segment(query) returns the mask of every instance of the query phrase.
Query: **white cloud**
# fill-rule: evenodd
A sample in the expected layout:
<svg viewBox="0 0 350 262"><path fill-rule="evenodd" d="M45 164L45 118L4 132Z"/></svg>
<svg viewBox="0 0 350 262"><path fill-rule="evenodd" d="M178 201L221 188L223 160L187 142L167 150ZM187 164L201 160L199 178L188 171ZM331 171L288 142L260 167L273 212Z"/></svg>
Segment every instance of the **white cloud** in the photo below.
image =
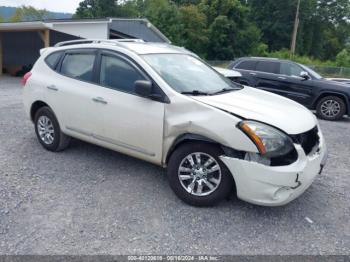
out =
<svg viewBox="0 0 350 262"><path fill-rule="evenodd" d="M17 7L23 5L30 5L36 8L41 9L46 9L50 11L57 12L62 12L75 13L75 11L79 4L79 2L84 1L82 0L0 0L0 6L10 6Z"/></svg>

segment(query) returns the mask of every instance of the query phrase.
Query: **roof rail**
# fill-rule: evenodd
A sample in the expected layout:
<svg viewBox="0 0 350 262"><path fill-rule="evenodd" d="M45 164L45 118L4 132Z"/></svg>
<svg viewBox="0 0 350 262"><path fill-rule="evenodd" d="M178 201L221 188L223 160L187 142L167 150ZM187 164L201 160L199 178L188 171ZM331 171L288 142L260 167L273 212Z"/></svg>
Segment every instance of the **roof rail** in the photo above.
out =
<svg viewBox="0 0 350 262"><path fill-rule="evenodd" d="M108 43L117 45L118 43L127 42L136 42L141 43L145 41L141 39L80 39L78 40L73 40L60 42L55 45L55 47L59 47L64 46L82 44L90 44L95 43L93 44L104 43Z"/></svg>
<svg viewBox="0 0 350 262"><path fill-rule="evenodd" d="M115 39L110 41L123 42L136 42L141 43L146 42L142 39Z"/></svg>

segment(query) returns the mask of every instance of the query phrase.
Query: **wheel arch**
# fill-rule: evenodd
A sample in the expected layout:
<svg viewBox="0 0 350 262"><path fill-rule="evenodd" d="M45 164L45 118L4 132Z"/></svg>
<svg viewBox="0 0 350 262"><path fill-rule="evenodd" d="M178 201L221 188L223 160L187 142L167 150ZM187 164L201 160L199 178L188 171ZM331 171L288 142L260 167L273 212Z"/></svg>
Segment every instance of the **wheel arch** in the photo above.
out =
<svg viewBox="0 0 350 262"><path fill-rule="evenodd" d="M322 92L315 100L313 104L313 109L316 109L317 105L318 102L325 97L330 96L335 96L340 98L344 100L346 107L346 113L349 114L350 114L350 109L349 98L344 94L339 92L329 91L324 91L326 92Z"/></svg>
<svg viewBox="0 0 350 262"><path fill-rule="evenodd" d="M40 100L38 100L33 103L32 104L30 110L30 117L32 121L33 123L34 121L35 115L38 110L43 107L48 107L50 108L48 104Z"/></svg>
<svg viewBox="0 0 350 262"><path fill-rule="evenodd" d="M168 151L166 155L165 161L165 165L167 165L170 157L175 150L180 146L186 143L197 142L214 144L221 148L224 154L230 156L242 159L244 157L243 152L228 147L223 145L220 143L212 139L202 135L191 133L185 133L183 134L178 136L174 141Z"/></svg>
<svg viewBox="0 0 350 262"><path fill-rule="evenodd" d="M175 150L177 148L181 145L185 143L192 142L201 142L215 144L219 146L221 144L209 138L202 135L190 133L184 133L186 134L182 134L177 137L172 144L167 153L165 161L165 164L168 164L169 159L172 154Z"/></svg>

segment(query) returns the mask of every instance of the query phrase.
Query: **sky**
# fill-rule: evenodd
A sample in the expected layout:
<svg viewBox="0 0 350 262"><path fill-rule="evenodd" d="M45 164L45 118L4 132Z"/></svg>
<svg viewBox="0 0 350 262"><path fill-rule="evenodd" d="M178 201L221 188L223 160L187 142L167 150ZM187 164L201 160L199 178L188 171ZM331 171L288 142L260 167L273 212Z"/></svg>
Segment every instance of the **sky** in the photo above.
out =
<svg viewBox="0 0 350 262"><path fill-rule="evenodd" d="M8 6L17 7L23 5L30 5L38 9L46 9L50 11L56 12L75 13L75 11L79 4L82 0L0 0L0 6Z"/></svg>

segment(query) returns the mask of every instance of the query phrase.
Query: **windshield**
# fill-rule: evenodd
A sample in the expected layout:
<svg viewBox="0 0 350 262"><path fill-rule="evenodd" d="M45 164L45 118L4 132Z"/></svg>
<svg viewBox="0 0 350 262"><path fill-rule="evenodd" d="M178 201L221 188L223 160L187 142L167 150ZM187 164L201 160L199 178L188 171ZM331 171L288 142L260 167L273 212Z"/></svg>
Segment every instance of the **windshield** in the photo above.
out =
<svg viewBox="0 0 350 262"><path fill-rule="evenodd" d="M300 64L299 64L303 69L309 73L309 76L310 74L313 78L318 79L322 79L323 77L316 72L310 68L304 65Z"/></svg>
<svg viewBox="0 0 350 262"><path fill-rule="evenodd" d="M180 93L199 95L209 95L225 91L241 89L241 86L232 82L198 59L188 54L148 54L142 56L146 61L173 89Z"/></svg>

